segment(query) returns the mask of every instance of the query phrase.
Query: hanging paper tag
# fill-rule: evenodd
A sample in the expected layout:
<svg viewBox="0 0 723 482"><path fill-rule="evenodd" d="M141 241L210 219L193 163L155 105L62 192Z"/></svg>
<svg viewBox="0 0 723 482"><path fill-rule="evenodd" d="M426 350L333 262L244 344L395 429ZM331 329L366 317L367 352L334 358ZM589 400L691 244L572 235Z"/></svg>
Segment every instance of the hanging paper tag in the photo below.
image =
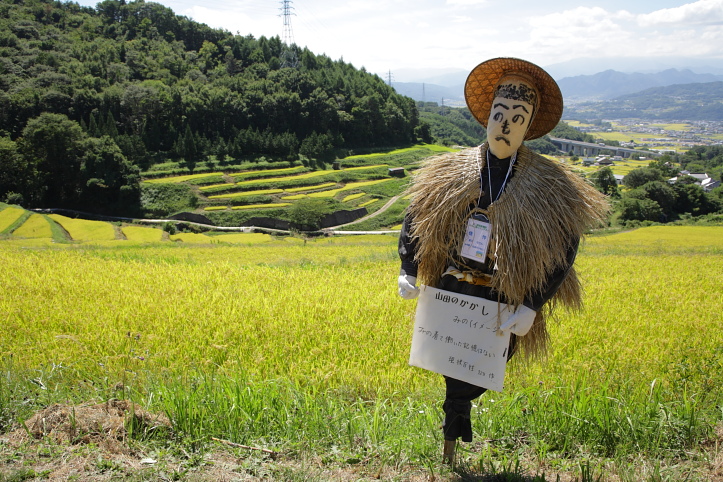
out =
<svg viewBox="0 0 723 482"><path fill-rule="evenodd" d="M495 391L502 391L510 339L510 331L501 332L497 327L506 321L510 315L510 310L508 305L485 299L441 290L421 285L418 301L409 364Z"/></svg>
<svg viewBox="0 0 723 482"><path fill-rule="evenodd" d="M482 263L485 262L491 234L491 224L486 216L478 213L469 218L465 235L460 254L465 258Z"/></svg>

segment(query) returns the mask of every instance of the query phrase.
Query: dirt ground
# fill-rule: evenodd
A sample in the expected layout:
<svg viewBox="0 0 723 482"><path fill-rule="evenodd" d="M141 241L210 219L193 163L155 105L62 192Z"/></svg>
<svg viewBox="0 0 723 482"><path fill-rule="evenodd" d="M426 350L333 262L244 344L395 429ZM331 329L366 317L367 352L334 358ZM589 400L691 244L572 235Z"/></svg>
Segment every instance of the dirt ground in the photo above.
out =
<svg viewBox="0 0 723 482"><path fill-rule="evenodd" d="M461 471L452 472L447 465L437 464L428 468L391 466L377 461L361 461L349 464L326 464L321 456L301 460L297 457L257 447L249 447L217 439L215 445L201 453L188 453L180 444L169 448L167 443L153 443L154 436L167 441L172 425L166 416L149 412L126 400L111 400L104 403L77 405L53 405L34 414L24 425L0 437L0 482L41 480L48 481L143 481L147 480L228 481L294 480L343 481L385 480L406 481L464 481L491 482L499 480L533 481L533 477L502 478ZM708 462L696 466L691 480L708 480L712 482L723 482L723 426L718 426L715 439L704 447ZM579 480L579 474L559 473L549 480L568 482ZM617 477L607 477L601 480L616 481Z"/></svg>
<svg viewBox="0 0 723 482"><path fill-rule="evenodd" d="M130 432L134 430L146 437L158 432L170 432L171 423L165 415L153 414L125 400L111 400L105 403L72 406L56 404L36 413L21 427L0 437L0 482L38 480L55 481L168 480L210 481L297 480L395 480L416 481L443 480L424 471L412 470L401 472L397 469L377 468L370 469L360 464L354 467L326 468L320 459L301 462L272 451L218 440L216 449L204 451L203 455L190 454L178 446L175 450L153 448L155 444L135 441Z"/></svg>

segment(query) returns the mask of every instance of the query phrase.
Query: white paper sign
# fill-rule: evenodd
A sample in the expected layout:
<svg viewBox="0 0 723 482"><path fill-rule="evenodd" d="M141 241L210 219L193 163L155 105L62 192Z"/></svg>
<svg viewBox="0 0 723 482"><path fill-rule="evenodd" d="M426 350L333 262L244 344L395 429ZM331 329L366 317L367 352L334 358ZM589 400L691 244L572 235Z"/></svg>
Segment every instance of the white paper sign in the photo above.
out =
<svg viewBox="0 0 723 482"><path fill-rule="evenodd" d="M510 332L499 333L497 327L507 319L510 313L508 305L485 299L446 291L422 285L418 301L409 364L495 391L502 392L510 338Z"/></svg>

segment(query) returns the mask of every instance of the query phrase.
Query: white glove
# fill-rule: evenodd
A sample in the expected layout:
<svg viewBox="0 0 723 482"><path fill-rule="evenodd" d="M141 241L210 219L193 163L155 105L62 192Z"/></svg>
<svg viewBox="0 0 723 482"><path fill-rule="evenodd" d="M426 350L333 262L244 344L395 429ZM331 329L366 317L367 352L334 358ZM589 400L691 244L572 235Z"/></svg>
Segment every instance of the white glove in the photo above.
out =
<svg viewBox="0 0 723 482"><path fill-rule="evenodd" d="M514 334L518 336L523 336L528 333L532 326L536 316L537 312L523 305L519 305L516 311L510 315L508 319L499 327L501 331L509 330Z"/></svg>
<svg viewBox="0 0 723 482"><path fill-rule="evenodd" d="M410 300L416 298L419 294L420 290L416 285L416 278L417 277L403 274L398 277L398 291L399 295L405 299L409 299Z"/></svg>

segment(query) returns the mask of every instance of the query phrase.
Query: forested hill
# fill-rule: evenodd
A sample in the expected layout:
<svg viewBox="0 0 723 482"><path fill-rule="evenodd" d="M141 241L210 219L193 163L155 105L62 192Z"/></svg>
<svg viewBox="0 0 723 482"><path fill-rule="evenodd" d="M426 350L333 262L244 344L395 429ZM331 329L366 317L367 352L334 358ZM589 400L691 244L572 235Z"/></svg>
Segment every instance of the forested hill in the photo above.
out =
<svg viewBox="0 0 723 482"><path fill-rule="evenodd" d="M0 172L0 192L22 192L28 205L72 206L92 202L121 205L123 196L136 196L138 170L168 159L183 159L190 168L210 154L218 160L266 155L275 160L323 157L336 148L395 146L412 143L421 133L417 108L413 100L397 94L378 77L342 61L283 44L279 38L239 36L192 21L157 3L105 0L94 8L46 0L0 0ZM97 191L89 200L88 185ZM296 59L296 68L287 68ZM12 177L7 169L16 169Z"/></svg>

